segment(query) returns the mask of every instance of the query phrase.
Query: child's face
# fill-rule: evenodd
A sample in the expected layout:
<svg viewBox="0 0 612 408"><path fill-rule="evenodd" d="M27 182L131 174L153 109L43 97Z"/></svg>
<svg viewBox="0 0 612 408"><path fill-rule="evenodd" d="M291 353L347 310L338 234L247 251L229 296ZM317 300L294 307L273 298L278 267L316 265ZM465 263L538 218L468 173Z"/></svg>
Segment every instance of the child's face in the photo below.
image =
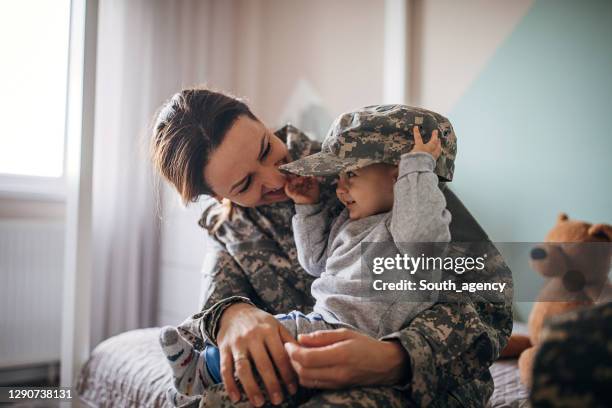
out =
<svg viewBox="0 0 612 408"><path fill-rule="evenodd" d="M382 164L375 164L350 172L342 173L339 178L336 190L336 193L341 202L346 206L349 212L350 219L358 219L384 212L390 211L393 204L393 187L398 175L398 169L396 165Z"/></svg>

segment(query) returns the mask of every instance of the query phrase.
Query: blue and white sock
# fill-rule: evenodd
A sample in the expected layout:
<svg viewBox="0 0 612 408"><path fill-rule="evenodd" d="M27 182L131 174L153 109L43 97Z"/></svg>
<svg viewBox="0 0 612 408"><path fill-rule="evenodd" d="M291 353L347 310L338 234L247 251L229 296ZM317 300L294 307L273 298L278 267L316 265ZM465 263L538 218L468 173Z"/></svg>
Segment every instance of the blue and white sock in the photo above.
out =
<svg viewBox="0 0 612 408"><path fill-rule="evenodd" d="M163 351L173 371L174 383L176 388L180 393L188 396L203 394L207 386L216 383L210 375L206 366L206 354L195 349L193 345L184 338L175 327L167 326L161 329L160 338L160 343Z"/></svg>

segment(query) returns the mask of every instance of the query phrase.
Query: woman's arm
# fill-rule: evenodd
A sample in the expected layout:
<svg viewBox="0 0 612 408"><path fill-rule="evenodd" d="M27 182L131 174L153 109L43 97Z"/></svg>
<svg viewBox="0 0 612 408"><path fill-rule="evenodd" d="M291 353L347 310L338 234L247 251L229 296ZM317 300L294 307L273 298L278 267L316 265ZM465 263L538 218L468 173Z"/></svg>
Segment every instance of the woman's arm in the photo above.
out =
<svg viewBox="0 0 612 408"><path fill-rule="evenodd" d="M197 325L197 331L219 347L221 360L221 375L228 394L233 402L240 400L241 393L233 375L237 376L250 402L255 406L263 406L264 398L253 373L256 369L262 379L270 400L281 402L283 398L282 388L277 374L293 395L297 389L297 380L283 346L284 342L295 341L278 321L270 314L255 307L253 303L259 302L249 280L237 261L219 242L215 241L212 258L205 263L203 271L204 311L194 316L193 320Z"/></svg>
<svg viewBox="0 0 612 408"><path fill-rule="evenodd" d="M412 399L420 406L427 406L436 398L483 375L498 357L511 329L511 314L509 305L473 304L469 302L437 304L416 317L405 329L387 336L384 341L376 340L362 334L344 329L317 332L298 337L299 345L289 344L285 345L300 381L305 386L334 389L360 385L404 385ZM502 331L480 318L483 313L490 314L491 318L497 318L496 326L506 327Z"/></svg>
<svg viewBox="0 0 612 408"><path fill-rule="evenodd" d="M227 298L237 296L247 298L254 302L257 302L257 296L243 270L224 246L216 241L211 237L206 238L210 243L207 247L208 250L204 264L201 271L202 275L202 291L201 295L202 299L201 310L205 310L210 308L219 302Z"/></svg>
<svg viewBox="0 0 612 408"><path fill-rule="evenodd" d="M251 303L256 300L256 295L242 269L221 243L209 235L206 235L206 254L202 269L200 312L191 316L182 323L181 327L192 334L199 342L203 344L204 339L216 344L216 338L218 318L226 308L235 303Z"/></svg>
<svg viewBox="0 0 612 408"><path fill-rule="evenodd" d="M511 329L511 307L507 304L459 302L453 303L436 304L414 319L408 327L401 331L390 335L385 339L398 339L410 358L410 377L408 383L412 399L420 406L427 406L440 394L446 393L478 378L487 372L491 364L497 359L509 336ZM497 319L495 326L483 319L482 315L488 315L490 319Z"/></svg>
<svg viewBox="0 0 612 408"><path fill-rule="evenodd" d="M254 376L255 369L263 382L270 400L275 404L283 402L283 391L276 373L277 371L292 396L297 390L297 380L284 347L283 343L296 342L283 326L271 315L251 305L243 303L236 303L225 310L220 318L219 329L217 339L220 352L220 369L223 382L232 402L237 403L240 399L240 390L233 376L238 378L249 400L254 406L259 407L263 405L265 400Z"/></svg>

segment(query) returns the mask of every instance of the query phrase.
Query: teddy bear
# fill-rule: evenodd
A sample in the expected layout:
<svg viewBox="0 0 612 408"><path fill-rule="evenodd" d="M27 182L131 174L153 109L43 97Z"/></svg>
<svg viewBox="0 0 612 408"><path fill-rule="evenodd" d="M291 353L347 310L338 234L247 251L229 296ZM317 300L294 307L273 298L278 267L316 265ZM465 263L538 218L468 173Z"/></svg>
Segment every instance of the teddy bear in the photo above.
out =
<svg viewBox="0 0 612 408"><path fill-rule="evenodd" d="M576 309L612 301L612 285L608 277L612 256L612 245L604 243L612 243L612 225L602 224L593 225L582 221L572 220L562 212L557 218L556 224L546 236L544 243L532 249L530 255L530 266L547 279L531 311L528 322L529 336L513 334L501 355L507 357L520 355L518 362L521 380L526 386L531 386L533 364L540 342L540 333L543 326L548 319ZM599 242L604 244L589 244Z"/></svg>

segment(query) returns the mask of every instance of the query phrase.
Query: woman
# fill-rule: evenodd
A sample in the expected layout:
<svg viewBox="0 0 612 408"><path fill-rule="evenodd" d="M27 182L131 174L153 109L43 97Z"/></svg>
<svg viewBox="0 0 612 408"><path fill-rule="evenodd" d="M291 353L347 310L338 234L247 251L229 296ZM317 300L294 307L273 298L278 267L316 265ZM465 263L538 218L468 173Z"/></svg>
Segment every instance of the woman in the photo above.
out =
<svg viewBox="0 0 612 408"><path fill-rule="evenodd" d="M326 391L299 396L291 402L309 406L344 406L348 403L381 406L436 405L443 406L484 405L492 393L493 386L488 367L498 356L510 333L512 323L509 303L475 303L468 300L437 304L417 316L407 327L382 341L348 330L318 332L300 339L298 345L272 315L290 310L310 311L312 306L309 290L311 279L299 265L290 225L295 208L284 192L285 176L276 168L282 164L318 151L321 146L290 125L274 133L267 129L238 98L204 89L187 89L178 93L161 108L156 121L152 146L153 160L158 170L177 190L185 202L195 201L202 195L209 195L200 224L216 243L214 260L204 269L206 296L203 311L182 325L190 334L217 344L221 353L221 374L229 401L238 402L241 390L234 379L236 374L249 401L256 406L263 406L266 396L275 405L287 398L283 388L292 396L302 386ZM490 241L482 229L449 189L443 191L453 219L450 228L453 241ZM324 198L336 212L341 208L329 184ZM489 259L488 268L507 269L498 253ZM218 401L212 394L222 392L222 386L210 388L205 398ZM260 375L263 391L257 384L255 372Z"/></svg>

